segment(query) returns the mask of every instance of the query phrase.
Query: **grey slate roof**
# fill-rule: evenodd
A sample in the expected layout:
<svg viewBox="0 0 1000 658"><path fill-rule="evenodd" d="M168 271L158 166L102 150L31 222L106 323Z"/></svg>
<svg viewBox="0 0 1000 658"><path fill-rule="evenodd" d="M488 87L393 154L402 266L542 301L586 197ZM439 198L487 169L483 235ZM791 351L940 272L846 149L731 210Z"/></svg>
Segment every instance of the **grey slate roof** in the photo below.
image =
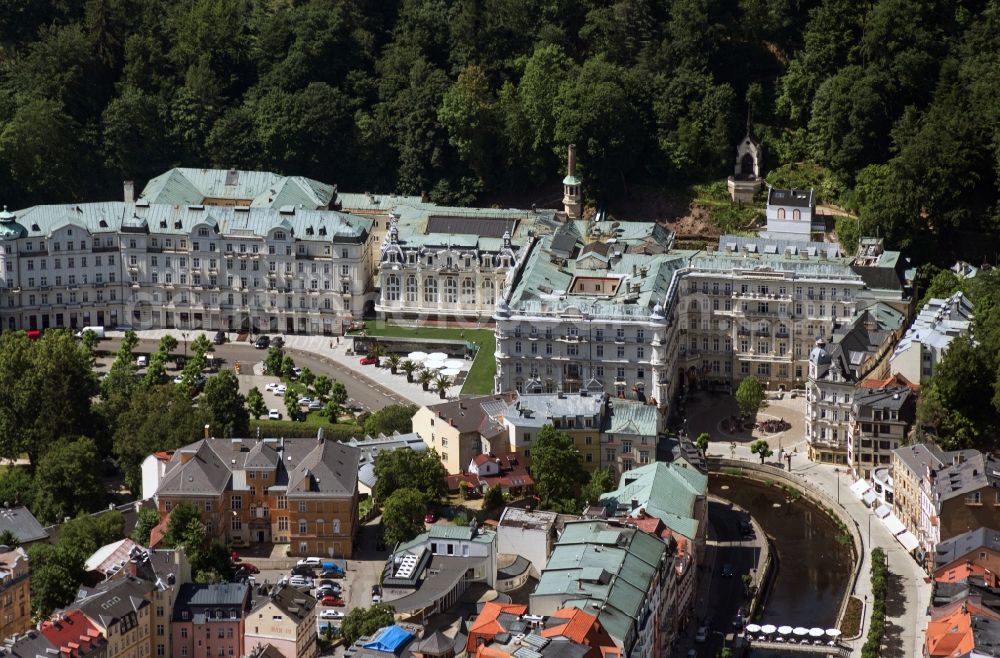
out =
<svg viewBox="0 0 1000 658"><path fill-rule="evenodd" d="M768 205L775 205L795 207L811 207L813 204L813 188L806 190L770 188L768 195Z"/></svg>
<svg viewBox="0 0 1000 658"><path fill-rule="evenodd" d="M975 452L975 454L967 459L963 459L957 464L953 463L938 470L934 482L934 490L939 503L943 501L973 492L988 486L1000 488L1000 461L990 455Z"/></svg>
<svg viewBox="0 0 1000 658"><path fill-rule="evenodd" d="M315 609L317 602L315 598L287 585L276 589L270 597L265 597L257 600L253 612L271 603L272 603L286 615L297 622L307 617Z"/></svg>
<svg viewBox="0 0 1000 658"><path fill-rule="evenodd" d="M908 469L918 477L923 477L927 467L935 469L944 464L948 457L935 443L917 443L906 446L902 446L892 451L905 465Z"/></svg>
<svg viewBox="0 0 1000 658"><path fill-rule="evenodd" d="M0 645L0 657L5 658L48 658L59 655L59 647L53 644L36 630L32 629L18 639L10 645Z"/></svg>
<svg viewBox="0 0 1000 658"><path fill-rule="evenodd" d="M203 439L176 451L172 456L156 495L218 495L237 484L233 474L249 465L253 468L276 468L275 486L287 486L289 493L302 494L353 495L357 482L360 450L347 444L305 438L299 439ZM185 463L185 455L192 456Z"/></svg>
<svg viewBox="0 0 1000 658"><path fill-rule="evenodd" d="M88 592L85 598L74 605L96 624L105 629L133 612L137 614L140 609L149 605L145 596L155 588L153 584L141 579L130 578L115 580L93 591Z"/></svg>
<svg viewBox="0 0 1000 658"><path fill-rule="evenodd" d="M22 506L7 508L0 508L0 533L6 530L11 531L22 545L48 538L48 534L37 520L26 507Z"/></svg>
<svg viewBox="0 0 1000 658"><path fill-rule="evenodd" d="M1000 531L986 527L981 527L966 532L939 543L935 547L935 554L934 559L935 569L945 566L973 552L983 548L1000 553Z"/></svg>
<svg viewBox="0 0 1000 658"><path fill-rule="evenodd" d="M888 387L884 389L874 388L863 388L855 391L854 407L857 417L862 420L872 420L874 410L894 410L898 412L904 409L908 404L913 394L912 389L905 387Z"/></svg>
<svg viewBox="0 0 1000 658"><path fill-rule="evenodd" d="M242 617L250 608L250 590L248 585L244 583L221 583L201 584L189 583L181 586L178 592L173 611L173 621L190 620L199 621L198 615L218 609L222 610L224 619L229 619L231 611L236 611L238 617ZM184 617L185 611L189 617Z"/></svg>

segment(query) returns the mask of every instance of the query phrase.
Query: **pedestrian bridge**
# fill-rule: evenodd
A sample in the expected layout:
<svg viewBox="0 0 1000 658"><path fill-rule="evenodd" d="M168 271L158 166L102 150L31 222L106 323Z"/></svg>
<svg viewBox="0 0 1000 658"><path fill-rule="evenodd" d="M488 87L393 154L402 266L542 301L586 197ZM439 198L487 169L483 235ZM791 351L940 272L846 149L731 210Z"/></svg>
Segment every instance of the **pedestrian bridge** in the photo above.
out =
<svg viewBox="0 0 1000 658"><path fill-rule="evenodd" d="M785 642L770 640L745 639L744 640L751 649L758 649L773 653L790 653L801 654L805 653L832 658L848 658L852 652L851 648L840 642L819 644L790 642Z"/></svg>

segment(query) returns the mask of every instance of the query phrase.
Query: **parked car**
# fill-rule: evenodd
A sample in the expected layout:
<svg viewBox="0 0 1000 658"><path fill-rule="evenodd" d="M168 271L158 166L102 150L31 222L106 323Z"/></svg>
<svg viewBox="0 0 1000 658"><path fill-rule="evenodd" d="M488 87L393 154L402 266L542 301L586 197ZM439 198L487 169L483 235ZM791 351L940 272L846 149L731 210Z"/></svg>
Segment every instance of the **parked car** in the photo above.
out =
<svg viewBox="0 0 1000 658"><path fill-rule="evenodd" d="M214 345L221 345L225 343L226 339L226 333L220 330L216 332L216 333L213 339Z"/></svg>
<svg viewBox="0 0 1000 658"><path fill-rule="evenodd" d="M139 367L146 367L148 364L148 360L146 356L139 356L136 360L136 366Z"/></svg>
<svg viewBox="0 0 1000 658"><path fill-rule="evenodd" d="M304 566L317 567L321 566L323 562L322 558L318 557L307 557L300 559L297 563L298 566Z"/></svg>
<svg viewBox="0 0 1000 658"><path fill-rule="evenodd" d="M299 564L291 568L291 574L294 576L304 576L313 577L315 571L313 567L309 565Z"/></svg>
<svg viewBox="0 0 1000 658"><path fill-rule="evenodd" d="M267 391L271 391L273 392L280 384L277 382L269 382L269 383L265 385L264 390Z"/></svg>
<svg viewBox="0 0 1000 658"><path fill-rule="evenodd" d="M245 569L248 573L255 575L260 573L260 569L255 565L251 563L243 561L245 562L240 562L238 569Z"/></svg>
<svg viewBox="0 0 1000 658"><path fill-rule="evenodd" d="M292 372L293 374L296 378L301 375L302 369L302 368L297 366L292 368Z"/></svg>
<svg viewBox="0 0 1000 658"><path fill-rule="evenodd" d="M381 602L381 596L382 592L380 586L376 584L372 586L372 602L377 603Z"/></svg>
<svg viewBox="0 0 1000 658"><path fill-rule="evenodd" d="M320 614L320 619L341 619L345 616L342 611L334 610L323 610Z"/></svg>
<svg viewBox="0 0 1000 658"><path fill-rule="evenodd" d="M313 402L313 398L306 396L304 396L298 400L298 404L301 406L307 406Z"/></svg>
<svg viewBox="0 0 1000 658"><path fill-rule="evenodd" d="M312 400L308 405L308 409L314 411L323 409L324 406L322 402L318 400Z"/></svg>
<svg viewBox="0 0 1000 658"><path fill-rule="evenodd" d="M270 409L268 413L268 419L273 420L282 420L282 415L278 409Z"/></svg>
<svg viewBox="0 0 1000 658"><path fill-rule="evenodd" d="M320 577L325 579L338 578L343 578L344 576L342 571L325 570L320 574Z"/></svg>
<svg viewBox="0 0 1000 658"><path fill-rule="evenodd" d="M308 577L296 575L290 579L290 584L294 587L307 587L311 589L313 584L313 579Z"/></svg>
<svg viewBox="0 0 1000 658"><path fill-rule="evenodd" d="M378 359L374 357L366 356L361 357L359 361L360 365L378 365Z"/></svg>
<svg viewBox="0 0 1000 658"><path fill-rule="evenodd" d="M695 637L695 642L702 643L706 642L708 634L708 628L705 626L700 626L697 630Z"/></svg>
<svg viewBox="0 0 1000 658"><path fill-rule="evenodd" d="M342 587L337 583L332 580L328 579L322 579L318 581L317 587L321 588L328 587L332 589L339 589Z"/></svg>
<svg viewBox="0 0 1000 658"><path fill-rule="evenodd" d="M332 596L327 596L320 600L320 605L327 606L343 607L345 604L344 600L338 597Z"/></svg>
<svg viewBox="0 0 1000 658"><path fill-rule="evenodd" d="M425 515L424 520L424 522L428 524L433 524L436 520L436 516L433 512L429 512Z"/></svg>
<svg viewBox="0 0 1000 658"><path fill-rule="evenodd" d="M269 337L265 335L260 335L257 339L254 344L255 349L267 349L270 345L270 341Z"/></svg>

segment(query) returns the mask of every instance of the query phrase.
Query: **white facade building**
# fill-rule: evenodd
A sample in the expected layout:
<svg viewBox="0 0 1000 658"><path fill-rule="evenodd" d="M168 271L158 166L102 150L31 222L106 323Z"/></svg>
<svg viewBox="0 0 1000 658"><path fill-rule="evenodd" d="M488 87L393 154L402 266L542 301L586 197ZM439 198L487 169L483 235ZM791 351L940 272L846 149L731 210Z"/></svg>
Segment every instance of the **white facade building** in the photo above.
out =
<svg viewBox="0 0 1000 658"><path fill-rule="evenodd" d="M815 210L815 195L813 189L804 190L769 188L766 212L767 227L765 236L772 239L808 241L815 235L825 233L825 224L817 218Z"/></svg>
<svg viewBox="0 0 1000 658"><path fill-rule="evenodd" d="M51 327L115 326L126 325L136 328L219 329L341 334L344 323L363 313L368 296L364 282L370 279L371 220L331 211L285 207L278 209L261 207L151 204L142 199L134 203L114 202L40 206L0 214L0 266L4 275L0 287L0 321L5 329L41 330Z"/></svg>
<svg viewBox="0 0 1000 658"><path fill-rule="evenodd" d="M532 511L516 507L506 507L500 517L497 528L498 546L498 554L520 555L531 563L531 575L537 578L545 566L557 538L557 524L560 515L554 512L536 510Z"/></svg>
<svg viewBox="0 0 1000 658"><path fill-rule="evenodd" d="M407 316L491 316L497 301L504 294L509 276L524 254L532 236L538 231L552 230L555 211L527 211L445 207L421 203L397 205L393 210L386 236L381 245L378 279L381 294L376 309L382 315Z"/></svg>
<svg viewBox="0 0 1000 658"><path fill-rule="evenodd" d="M970 331L973 314L972 302L959 291L946 299L932 299L921 309L914 322L900 341L890 359L890 367L893 374L901 374L911 381L923 383L933 374L952 340L963 333Z"/></svg>

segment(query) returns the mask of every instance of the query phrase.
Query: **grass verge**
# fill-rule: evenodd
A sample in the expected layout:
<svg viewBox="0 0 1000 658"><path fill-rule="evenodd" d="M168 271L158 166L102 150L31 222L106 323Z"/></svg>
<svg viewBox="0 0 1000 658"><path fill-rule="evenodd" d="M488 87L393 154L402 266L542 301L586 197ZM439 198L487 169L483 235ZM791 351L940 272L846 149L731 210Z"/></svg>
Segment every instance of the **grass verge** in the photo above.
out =
<svg viewBox="0 0 1000 658"><path fill-rule="evenodd" d="M724 234L734 234L748 229L764 217L764 212L759 205L745 205L734 202L730 197L726 180L703 184L697 184L691 187L694 197L693 203L707 209L710 219L719 229Z"/></svg>

